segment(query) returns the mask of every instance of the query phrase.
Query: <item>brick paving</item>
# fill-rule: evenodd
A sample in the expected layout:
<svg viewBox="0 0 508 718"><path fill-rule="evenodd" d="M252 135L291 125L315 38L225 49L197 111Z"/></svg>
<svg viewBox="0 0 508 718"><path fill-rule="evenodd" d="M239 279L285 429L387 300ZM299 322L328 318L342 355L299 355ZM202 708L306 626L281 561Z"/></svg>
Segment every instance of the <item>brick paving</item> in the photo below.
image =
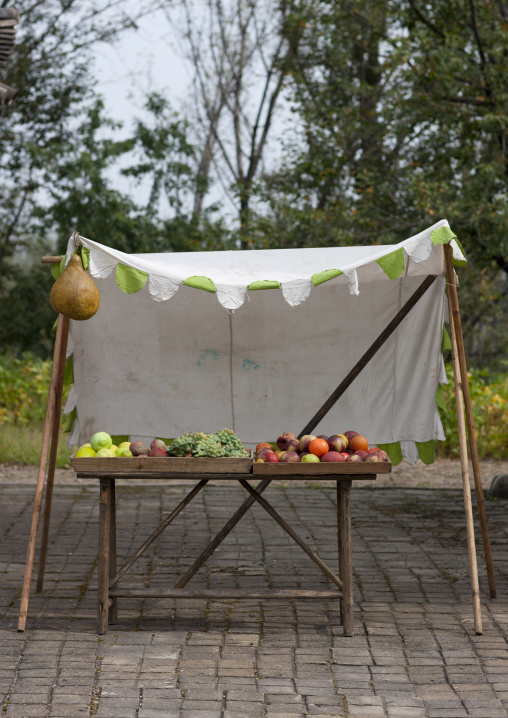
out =
<svg viewBox="0 0 508 718"><path fill-rule="evenodd" d="M290 718L337 716L360 718L496 718L508 715L508 501L486 502L499 599L488 599L485 567L478 551L484 635L476 637L473 627L462 495L456 490L405 488L357 488L352 494L356 636L343 638L336 601L222 601L147 599L119 599L119 620L104 637L96 636L98 486L91 484L56 485L44 593L36 594L33 585L25 634L16 630L34 488L31 484L0 483L0 678L4 718ZM324 575L259 506L252 509L193 580L194 587L249 588L330 588ZM172 586L244 498L241 487L207 486L127 574L124 581L142 586ZM289 484L270 487L264 495L329 565L336 563L335 492L331 486L315 484L305 487ZM187 492L188 486L161 484L117 487L119 561L128 557Z"/></svg>

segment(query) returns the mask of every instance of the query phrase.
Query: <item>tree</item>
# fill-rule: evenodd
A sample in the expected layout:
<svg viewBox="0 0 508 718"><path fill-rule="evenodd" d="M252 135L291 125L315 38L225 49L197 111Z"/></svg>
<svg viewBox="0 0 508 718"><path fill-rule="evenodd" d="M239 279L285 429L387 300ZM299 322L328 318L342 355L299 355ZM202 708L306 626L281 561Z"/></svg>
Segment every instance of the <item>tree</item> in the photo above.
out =
<svg viewBox="0 0 508 718"><path fill-rule="evenodd" d="M506 127L507 123L506 78L508 74L508 6L504 3L480 3L464 0L452 4L443 0L429 4L411 0L402 3L373 0L332 4L314 0L293 3L291 20L306 29L292 56L292 107L303 128L286 141L286 161L279 170L265 177L264 198L271 211L258 222L260 246L310 246L318 244L392 243L415 233L442 217L446 217L463 242L470 264L461 281L467 342L481 364L506 355L506 331L498 321L500 308L506 305L508 290L506 279L508 248Z"/></svg>
<svg viewBox="0 0 508 718"><path fill-rule="evenodd" d="M10 259L17 251L27 248L33 242L32 219L34 208L47 206L46 190L51 187L53 178L49 174L46 163L49 156L53 156L72 145L77 122L92 102L94 79L90 71L91 58L89 50L94 43L112 41L124 28L133 26L136 18L128 15L123 4L115 0L105 0L100 6L81 0L68 0L64 3L56 1L19 0L16 5L20 18L15 47L6 69L8 82L18 90L16 102L0 109L0 273L3 282L10 274ZM148 0L137 4L136 17L148 11ZM2 0L0 6L5 7L8 3Z"/></svg>
<svg viewBox="0 0 508 718"><path fill-rule="evenodd" d="M239 222L240 247L245 248L251 247L250 229L253 191L265 159L268 138L273 126L276 110L284 88L292 46L284 29L288 19L288 9L285 0L275 3L264 0L209 1L203 9L203 3L194 4L193 0L180 0L181 21L175 20L175 12L171 7L167 12L170 21L180 34L186 55L192 67L196 116L201 146L194 199L193 214L195 219L199 219L202 213L212 170L235 208Z"/></svg>

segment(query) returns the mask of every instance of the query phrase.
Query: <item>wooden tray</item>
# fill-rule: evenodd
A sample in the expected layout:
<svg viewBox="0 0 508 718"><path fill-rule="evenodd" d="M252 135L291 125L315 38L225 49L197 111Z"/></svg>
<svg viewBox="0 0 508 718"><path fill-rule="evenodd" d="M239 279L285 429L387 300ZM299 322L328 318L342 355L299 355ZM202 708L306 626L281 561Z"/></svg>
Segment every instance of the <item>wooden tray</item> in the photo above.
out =
<svg viewBox="0 0 508 718"><path fill-rule="evenodd" d="M260 474L273 477L294 475L297 476L315 476L336 474L337 475L348 475L385 474L391 472L392 466L390 462L354 462L356 463L342 462L302 463L297 462L293 463L259 463L253 462L253 473L258 475Z"/></svg>
<svg viewBox="0 0 508 718"><path fill-rule="evenodd" d="M81 458L71 457L71 465L76 472L97 473L128 474L132 473L141 474L145 473L149 474L160 473L191 474L202 473L207 474L250 473L252 466L252 458L223 458L195 457L191 458L179 457L131 457Z"/></svg>

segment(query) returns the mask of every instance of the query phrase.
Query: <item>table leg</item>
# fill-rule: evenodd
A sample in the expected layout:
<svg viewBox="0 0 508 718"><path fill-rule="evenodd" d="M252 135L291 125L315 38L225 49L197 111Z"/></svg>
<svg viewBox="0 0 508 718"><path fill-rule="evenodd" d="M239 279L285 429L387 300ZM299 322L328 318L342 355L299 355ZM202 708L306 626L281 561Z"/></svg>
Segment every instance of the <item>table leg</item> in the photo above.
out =
<svg viewBox="0 0 508 718"><path fill-rule="evenodd" d="M343 587L343 597L341 602L343 631L345 636L354 636L353 609L353 586L352 563L351 526L350 499L351 480L347 481L337 481L338 487L338 503L339 543L339 574Z"/></svg>
<svg viewBox="0 0 508 718"><path fill-rule="evenodd" d="M115 480L111 478L110 493L110 525L109 548L109 581L116 575L116 511L115 488ZM109 609L108 624L115 624L117 621L117 598L115 597L111 599L111 604Z"/></svg>
<svg viewBox="0 0 508 718"><path fill-rule="evenodd" d="M101 635L107 632L109 612L109 589L110 555L111 513L110 507L111 503L111 480L100 478L99 531L98 568L97 624L97 633Z"/></svg>
<svg viewBox="0 0 508 718"><path fill-rule="evenodd" d="M336 488L337 510L337 524L338 558L339 577L343 585L344 580L343 569L343 562L341 559L341 526L340 503L340 481L336 479ZM344 625L343 596L343 592L339 602L340 620L341 625Z"/></svg>

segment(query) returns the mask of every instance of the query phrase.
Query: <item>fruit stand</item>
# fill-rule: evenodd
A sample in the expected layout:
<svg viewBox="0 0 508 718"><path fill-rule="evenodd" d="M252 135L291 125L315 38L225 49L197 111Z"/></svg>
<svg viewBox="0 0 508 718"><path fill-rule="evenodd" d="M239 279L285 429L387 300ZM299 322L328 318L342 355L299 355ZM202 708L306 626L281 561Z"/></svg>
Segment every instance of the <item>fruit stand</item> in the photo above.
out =
<svg viewBox="0 0 508 718"><path fill-rule="evenodd" d="M433 462L435 441L445 439L438 410L441 384L446 382L442 352L451 340L457 399L465 404L458 418L475 631L482 633L466 442L467 426L491 598L496 593L472 417L453 264L465 264L464 253L445 219L433 226L396 245L226 252L128 255L74 233L65 258L46 258L56 269L55 297L60 279L74 269L96 283L101 303L86 322L52 303L59 313L54 360L18 628L24 631L43 491L47 486L37 588L42 589L50 517L54 462L64 380L73 383L65 409L70 418L70 445L82 446L94 432L108 431L120 440L147 442L150 437L174 437L197 430L210 434L228 425L248 450L261 441L273 441L283 431L304 425L297 438L353 427L388 455L391 462ZM194 565L200 567L255 501L282 526L284 521L260 494L277 475L293 480L321 476L337 480L341 562L338 577L327 568L330 581L340 587L345 633L352 634L352 596L349 530L349 489L351 481L391 470L391 463L312 464L247 463L246 468L225 473L218 462L200 470L192 457L187 474L199 480L195 492L214 478L237 480L250 495ZM78 476L97 478L101 485L101 564L99 608L99 630L107 630L108 602L119 597L114 559L114 479L156 475L167 480L181 477L170 457L73 459ZM258 475L261 482L254 488L250 482Z"/></svg>

